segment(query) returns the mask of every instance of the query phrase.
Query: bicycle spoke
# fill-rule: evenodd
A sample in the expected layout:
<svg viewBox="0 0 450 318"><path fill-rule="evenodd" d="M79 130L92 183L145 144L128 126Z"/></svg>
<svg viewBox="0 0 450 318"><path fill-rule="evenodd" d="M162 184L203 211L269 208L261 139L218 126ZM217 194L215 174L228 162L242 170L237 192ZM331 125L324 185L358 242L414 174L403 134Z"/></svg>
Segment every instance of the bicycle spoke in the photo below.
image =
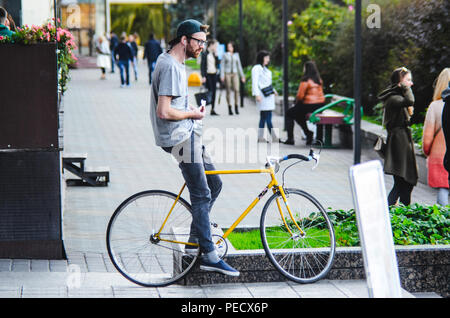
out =
<svg viewBox="0 0 450 318"><path fill-rule="evenodd" d="M176 195L167 191L154 191L146 191L135 195L124 201L114 213L108 225L107 236L107 242L108 252L114 265L127 279L144 286L164 286L172 283L183 277L193 267L198 255L189 256L184 253L184 244L175 242L188 241L190 226L192 221L191 208L182 198L174 205ZM163 231L157 236L165 219L166 221ZM166 219L168 213L173 206L170 216Z"/></svg>
<svg viewBox="0 0 450 318"><path fill-rule="evenodd" d="M285 276L294 281L302 283L308 283L316 281L326 275L331 267L335 251L335 238L331 223L322 206L312 197L303 191L294 189L288 189L288 201L295 220L291 220L283 201L280 206L283 210L284 220L282 219L276 199L279 194L274 195L266 202L261 219L261 238L266 252L274 266ZM301 227L300 231L295 224Z"/></svg>

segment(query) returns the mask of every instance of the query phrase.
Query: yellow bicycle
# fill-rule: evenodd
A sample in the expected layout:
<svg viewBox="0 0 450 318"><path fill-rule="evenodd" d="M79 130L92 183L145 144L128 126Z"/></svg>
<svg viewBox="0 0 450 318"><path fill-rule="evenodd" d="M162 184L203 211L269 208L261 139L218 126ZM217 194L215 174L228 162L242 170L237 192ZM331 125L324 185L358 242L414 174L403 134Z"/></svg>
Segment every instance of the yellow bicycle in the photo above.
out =
<svg viewBox="0 0 450 318"><path fill-rule="evenodd" d="M190 204L180 196L187 185L183 185L178 194L160 190L148 190L133 195L120 204L113 214L108 224L106 237L107 249L111 260L115 267L124 277L137 284L148 287L166 286L175 282L184 277L194 266L199 256L198 250L193 254L184 250L187 245L197 245L188 241L192 219ZM270 174L270 182L222 236L213 235L222 258L226 255L228 249L226 238L270 189L274 192L264 206L261 214L260 227L261 238L266 254L276 269L288 279L300 283L312 283L326 276L332 265L335 253L335 237L332 224L322 205L312 196L306 192L298 189L286 188L279 184L275 176L280 167L280 163L289 159L299 159L299 161L315 161L318 165L319 157L312 149L308 156L292 154L280 158L268 156L265 169L245 170L223 170L205 171L206 174L242 174L265 173Z"/></svg>

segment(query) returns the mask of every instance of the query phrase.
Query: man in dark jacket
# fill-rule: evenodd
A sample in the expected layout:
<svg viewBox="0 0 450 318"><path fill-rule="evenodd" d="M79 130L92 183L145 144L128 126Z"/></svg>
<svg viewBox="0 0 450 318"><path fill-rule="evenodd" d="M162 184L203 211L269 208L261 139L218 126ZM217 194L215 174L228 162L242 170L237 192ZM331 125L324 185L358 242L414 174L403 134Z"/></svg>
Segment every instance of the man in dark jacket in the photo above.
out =
<svg viewBox="0 0 450 318"><path fill-rule="evenodd" d="M146 42L144 52L144 59L147 59L149 71L149 83L151 84L152 75L155 65L156 61L158 57L162 52L162 49L159 42L154 39L154 35L150 33L150 37L148 41Z"/></svg>
<svg viewBox="0 0 450 318"><path fill-rule="evenodd" d="M119 40L117 36L114 32L111 31L110 36L110 52L114 52L119 43ZM111 73L114 73L115 71L115 62L116 64L115 55L113 54L111 54Z"/></svg>
<svg viewBox="0 0 450 318"><path fill-rule="evenodd" d="M124 87L125 83L124 75L123 73L125 69L126 77L126 85L130 87L129 74L129 62L133 59L133 55L132 50L128 44L127 43L127 39L126 35L121 37L121 42L116 48L114 51L114 55L116 59L117 61L118 59L118 65L120 69L121 87Z"/></svg>
<svg viewBox="0 0 450 318"><path fill-rule="evenodd" d="M446 147L446 153L444 157L444 161L443 163L445 168L449 173L449 175L450 176L450 81L449 83L449 87L442 92L442 98L445 104L443 109L442 116L442 127L445 139ZM450 181L450 177L449 177L449 182Z"/></svg>

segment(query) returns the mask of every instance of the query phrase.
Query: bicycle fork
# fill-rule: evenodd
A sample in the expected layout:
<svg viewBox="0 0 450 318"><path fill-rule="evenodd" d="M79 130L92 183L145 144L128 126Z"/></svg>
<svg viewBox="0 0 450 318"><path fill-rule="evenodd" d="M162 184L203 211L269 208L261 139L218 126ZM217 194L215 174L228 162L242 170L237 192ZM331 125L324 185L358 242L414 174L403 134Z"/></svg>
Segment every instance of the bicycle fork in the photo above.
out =
<svg viewBox="0 0 450 318"><path fill-rule="evenodd" d="M299 234L301 238L305 237L306 234L301 228L296 221L287 200L286 194L282 186L277 185L279 193L281 194L283 200L290 217L295 226L299 231L300 232ZM281 218L282 219L285 226L293 239L297 238L297 234L292 233L292 232L286 221L280 201L279 197L277 197L276 200L277 205ZM273 190L275 194L276 193L275 186Z"/></svg>

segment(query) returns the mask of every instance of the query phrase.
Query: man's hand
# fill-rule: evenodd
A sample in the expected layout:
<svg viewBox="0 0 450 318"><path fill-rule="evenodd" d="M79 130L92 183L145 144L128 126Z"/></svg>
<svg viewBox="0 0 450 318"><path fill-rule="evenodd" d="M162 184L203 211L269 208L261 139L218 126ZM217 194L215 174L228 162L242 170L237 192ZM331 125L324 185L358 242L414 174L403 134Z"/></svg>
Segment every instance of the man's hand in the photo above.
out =
<svg viewBox="0 0 450 318"><path fill-rule="evenodd" d="M191 118L195 120L200 120L204 118L206 113L206 109L205 106L201 106L197 108L198 107L192 106L190 104L191 114L192 114Z"/></svg>
<svg viewBox="0 0 450 318"><path fill-rule="evenodd" d="M408 112L410 116L413 116L414 111L414 107L413 106L409 106L408 108Z"/></svg>

